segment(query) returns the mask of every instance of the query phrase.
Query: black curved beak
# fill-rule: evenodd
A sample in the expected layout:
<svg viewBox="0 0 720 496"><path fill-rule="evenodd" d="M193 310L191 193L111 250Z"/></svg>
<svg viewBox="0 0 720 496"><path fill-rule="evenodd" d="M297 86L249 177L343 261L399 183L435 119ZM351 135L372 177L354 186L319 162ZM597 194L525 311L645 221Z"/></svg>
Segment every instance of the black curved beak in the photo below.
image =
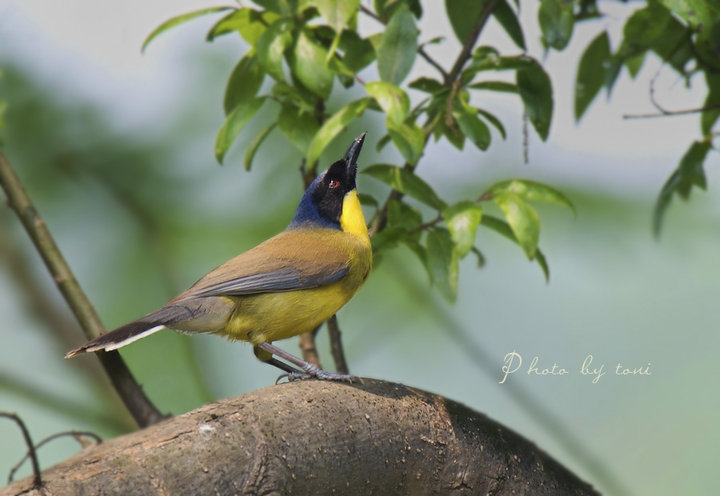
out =
<svg viewBox="0 0 720 496"><path fill-rule="evenodd" d="M354 140L345 154L344 159L347 168L346 172L348 176L354 184L357 171L357 161L367 132L364 132Z"/></svg>

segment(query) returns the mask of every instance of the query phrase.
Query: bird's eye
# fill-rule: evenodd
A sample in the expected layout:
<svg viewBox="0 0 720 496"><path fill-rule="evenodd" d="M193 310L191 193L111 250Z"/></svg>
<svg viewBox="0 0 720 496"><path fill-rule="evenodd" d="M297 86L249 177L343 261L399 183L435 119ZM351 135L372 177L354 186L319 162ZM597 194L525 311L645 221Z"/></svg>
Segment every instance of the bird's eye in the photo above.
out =
<svg viewBox="0 0 720 496"><path fill-rule="evenodd" d="M333 189L337 188L340 184L340 182L339 181L335 179L331 179L328 185L329 187L329 188Z"/></svg>

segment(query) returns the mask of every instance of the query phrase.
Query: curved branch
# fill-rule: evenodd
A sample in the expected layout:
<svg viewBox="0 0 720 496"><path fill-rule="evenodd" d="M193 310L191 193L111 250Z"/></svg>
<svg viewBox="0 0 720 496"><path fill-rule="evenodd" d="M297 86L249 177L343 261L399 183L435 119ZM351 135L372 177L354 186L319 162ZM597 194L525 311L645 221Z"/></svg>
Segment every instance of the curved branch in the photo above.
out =
<svg viewBox="0 0 720 496"><path fill-rule="evenodd" d="M445 398L397 384L366 379L365 385L311 381L301 381L263 389L240 397L213 403L149 428L89 448L41 474L46 494L220 494L284 494L305 495L328 494L492 494L496 496L515 494L552 494L595 495L599 494L526 439L481 414ZM33 482L27 478L0 491L0 496L14 495L29 488ZM41 495L37 490L28 490L27 495Z"/></svg>
<svg viewBox="0 0 720 496"><path fill-rule="evenodd" d="M6 193L9 206L14 210L34 244L60 291L83 329L87 338L92 339L104 332L104 328L97 314L78 283L43 220L35 208L9 161L0 152L0 184ZM148 399L117 352L99 352L97 356L123 402L139 426L143 427L157 422L164 417Z"/></svg>

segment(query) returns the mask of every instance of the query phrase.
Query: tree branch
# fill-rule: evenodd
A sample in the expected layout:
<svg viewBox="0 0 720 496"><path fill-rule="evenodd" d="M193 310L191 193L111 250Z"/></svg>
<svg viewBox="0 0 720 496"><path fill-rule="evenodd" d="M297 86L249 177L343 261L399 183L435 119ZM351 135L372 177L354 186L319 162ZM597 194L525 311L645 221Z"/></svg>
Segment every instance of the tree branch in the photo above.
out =
<svg viewBox="0 0 720 496"><path fill-rule="evenodd" d="M302 381L270 387L239 397L210 404L152 427L92 447L42 473L44 489L50 494L152 494L293 494L297 496L323 494L480 494L503 496L514 494L569 494L584 496L599 494L526 439L481 414L445 398L397 384L368 380L362 385L320 381ZM30 488L32 479L26 479L0 490L0 496L10 496ZM39 496L39 491L30 489L28 495Z"/></svg>
<svg viewBox="0 0 720 496"><path fill-rule="evenodd" d="M38 213L24 189L23 185L6 157L0 152L0 184L6 193L9 206L14 210L34 244L64 298L70 307L88 339L96 337L103 333L104 329L97 314L76 280L43 220ZM97 356L126 407L141 428L160 421L164 417L148 399L118 353L114 352L99 352Z"/></svg>

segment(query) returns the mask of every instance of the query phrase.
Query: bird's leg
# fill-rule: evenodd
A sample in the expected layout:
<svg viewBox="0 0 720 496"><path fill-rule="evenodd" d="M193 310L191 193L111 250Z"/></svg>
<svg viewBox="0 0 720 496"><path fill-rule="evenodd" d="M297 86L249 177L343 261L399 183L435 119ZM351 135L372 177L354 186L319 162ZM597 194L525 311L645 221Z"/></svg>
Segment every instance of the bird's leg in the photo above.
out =
<svg viewBox="0 0 720 496"><path fill-rule="evenodd" d="M258 349L279 357L302 369L305 372L300 372L285 364L282 365L293 370L289 372L286 368L280 367L287 371L288 380L303 379L314 377L318 379L329 380L338 380L351 382L356 381L362 382L359 378L349 375L323 371L322 369L291 354L269 343L262 343L256 346ZM283 363L276 360L273 361ZM279 366L274 363L273 365Z"/></svg>
<svg viewBox="0 0 720 496"><path fill-rule="evenodd" d="M272 353L261 349L257 346L254 346L253 351L257 358L261 361L274 366L284 371L285 373L279 376L276 381L276 385L281 380L287 377L289 381L291 378L300 375L304 375L304 372L293 367L277 359L273 358Z"/></svg>

